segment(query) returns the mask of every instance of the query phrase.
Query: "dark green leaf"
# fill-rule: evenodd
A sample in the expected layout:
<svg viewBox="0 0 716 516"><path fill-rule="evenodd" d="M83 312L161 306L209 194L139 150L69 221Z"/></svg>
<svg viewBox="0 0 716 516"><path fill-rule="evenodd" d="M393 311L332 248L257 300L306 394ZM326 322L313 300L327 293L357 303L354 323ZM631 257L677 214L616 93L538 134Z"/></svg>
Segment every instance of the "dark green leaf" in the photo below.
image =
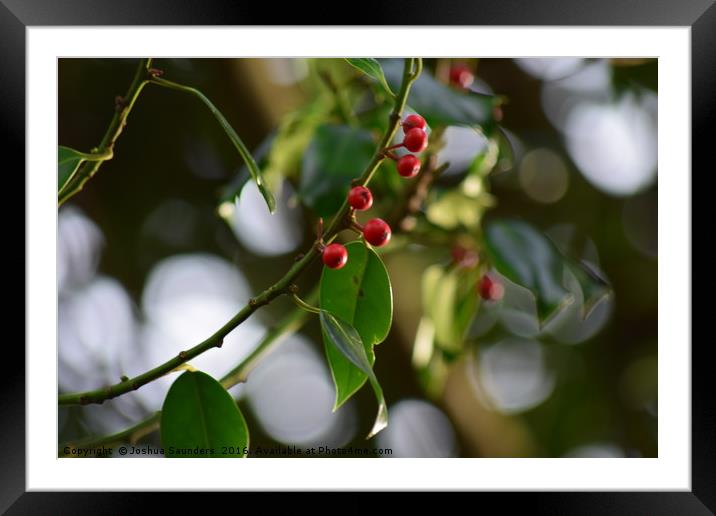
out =
<svg viewBox="0 0 716 516"><path fill-rule="evenodd" d="M582 291L583 297L583 303L581 309L581 315L583 319L589 316L592 311L600 302L611 294L612 290L608 283L591 264L586 261L577 261L570 258L566 262L567 266L576 279Z"/></svg>
<svg viewBox="0 0 716 516"><path fill-rule="evenodd" d="M395 96L387 82L382 68L380 64L376 59L370 58L346 58L346 61L354 67L371 77L377 80L386 90L390 95Z"/></svg>
<svg viewBox="0 0 716 516"><path fill-rule="evenodd" d="M373 345L380 343L387 337L392 321L392 292L389 276L382 261L374 251L361 242L357 241L346 245L348 253L348 263L341 269L335 270L324 267L320 285L320 306L353 326L361 337L369 363L372 365L374 361ZM336 388L336 409L340 406L365 384L367 376L327 343L325 347L328 361Z"/></svg>
<svg viewBox="0 0 716 516"><path fill-rule="evenodd" d="M375 422L367 438L370 438L387 426L387 407L381 387L373 371L372 366L360 335L350 324L336 317L325 310L321 310L319 317L324 335L328 345L335 348L369 379L375 393L379 407Z"/></svg>
<svg viewBox="0 0 716 516"><path fill-rule="evenodd" d="M338 211L346 197L350 186L351 180L360 176L371 159L376 148L371 133L363 129L346 126L325 124L318 127L310 144L306 150L303 157L299 194L306 205L313 209L320 216L328 216Z"/></svg>
<svg viewBox="0 0 716 516"><path fill-rule="evenodd" d="M199 457L244 457L249 441L248 429L244 419L234 400L221 384L205 373L197 371L186 371L172 385L166 397L162 408L160 425L161 441L167 457L187 457L176 449L197 448L209 451ZM170 447L176 450L171 453ZM224 451L232 452L225 455Z"/></svg>
<svg viewBox="0 0 716 516"><path fill-rule="evenodd" d="M61 191L74 175L81 164L86 158L85 154L68 147L62 146L58 146L58 193Z"/></svg>
<svg viewBox="0 0 716 516"><path fill-rule="evenodd" d="M320 319L322 327L331 344L335 345L342 354L346 358L366 375L372 374L372 365L369 360L361 338L357 331L348 323L334 316L325 310L320 310Z"/></svg>
<svg viewBox="0 0 716 516"><path fill-rule="evenodd" d="M574 226L554 227L548 234L549 240L560 253L563 258L566 269L563 284L567 289L574 293L581 302L580 307L582 319L588 317L596 305L611 294L611 287L601 271L590 262L592 254L589 250L590 245L595 246L583 235L578 233ZM577 285L567 277L570 273ZM597 252L595 247L593 252Z"/></svg>
<svg viewBox="0 0 716 516"><path fill-rule="evenodd" d="M424 71L412 86L408 99L408 105L423 116L433 127L442 126L457 125L480 126L486 131L494 127L493 108L498 104L498 99L492 96L461 91L450 87L435 80L430 74ZM401 83L403 65L401 60L382 60L381 63L389 84L395 87Z"/></svg>
<svg viewBox="0 0 716 516"><path fill-rule="evenodd" d="M510 220L508 221L496 221L486 226L485 233L487 248L494 266L499 272L512 281L530 290L535 295L538 317L542 326L563 307L574 301L573 295L563 286L564 259L551 241L529 225L521 221Z"/></svg>

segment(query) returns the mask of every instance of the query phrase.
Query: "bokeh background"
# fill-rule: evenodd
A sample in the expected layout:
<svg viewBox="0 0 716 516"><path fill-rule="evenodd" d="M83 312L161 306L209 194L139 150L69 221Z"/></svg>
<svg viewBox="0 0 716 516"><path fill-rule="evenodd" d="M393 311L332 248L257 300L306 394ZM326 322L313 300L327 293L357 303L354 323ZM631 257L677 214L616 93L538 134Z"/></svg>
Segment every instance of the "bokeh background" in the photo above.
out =
<svg viewBox="0 0 716 516"><path fill-rule="evenodd" d="M558 323L541 330L525 318L520 292L508 290L501 311L484 310L469 332L479 346L451 365L444 391L434 397L425 392L411 364L412 347L420 316L419 279L429 258L398 253L385 256L395 295L395 319L388 340L377 348L376 372L389 404L390 426L369 443L363 440L375 414L375 401L368 387L333 414L334 391L315 320L285 341L242 385L232 388L250 427L252 445L371 446L390 448L394 457L654 457L657 447L657 60L628 59L471 59L477 71L476 90L505 96L503 123L515 156L489 176L496 204L487 215L525 218L556 241L575 246L608 277L615 293L585 320L568 310ZM144 371L205 338L224 323L255 293L276 281L313 239L310 221L289 186L283 189L277 214L270 217L256 189L249 183L228 220L217 214L218 191L240 173L241 163L224 133L202 103L185 94L148 86L140 96L114 154L80 194L58 210L59 383L61 392L92 389ZM254 150L287 114L307 100L302 84L309 67L302 59L165 59L154 62L173 80L200 88L222 111L248 146ZM137 65L134 60L94 59L59 60L59 144L87 151L99 143L114 109L114 97L125 92ZM102 405L59 408L59 442L120 431L159 409L174 375ZM281 298L251 317L227 338L222 349L209 351L190 363L219 378L251 351L268 328L293 306ZM474 149L474 133L450 127L441 157L456 164ZM321 271L317 265L305 274L301 285L315 284ZM145 437L140 445L159 446L157 433Z"/></svg>

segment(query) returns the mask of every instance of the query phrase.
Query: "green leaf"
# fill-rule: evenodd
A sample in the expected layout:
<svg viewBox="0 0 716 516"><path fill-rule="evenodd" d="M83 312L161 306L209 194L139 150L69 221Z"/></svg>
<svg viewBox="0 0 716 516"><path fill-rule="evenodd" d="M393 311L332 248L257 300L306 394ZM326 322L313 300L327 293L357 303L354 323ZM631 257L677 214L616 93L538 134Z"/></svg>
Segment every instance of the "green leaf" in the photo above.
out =
<svg viewBox="0 0 716 516"><path fill-rule="evenodd" d="M453 267L448 269L436 264L427 268L423 275L422 286L423 312L430 320L433 326L434 338L439 347L445 351L454 354L462 350L468 328L478 306L478 297L475 286L480 275L479 269L461 269Z"/></svg>
<svg viewBox="0 0 716 516"><path fill-rule="evenodd" d="M176 449L189 449L198 448L207 451L199 457L245 457L249 442L248 427L232 396L212 377L200 371L186 371L171 386L163 403L160 425L161 441L167 457L187 457Z"/></svg>
<svg viewBox="0 0 716 516"><path fill-rule="evenodd" d="M602 272L589 261L585 246L585 240L575 233L575 227L569 227L563 238L559 239L555 235L547 236L561 254L565 262L566 269L563 283L567 289L574 293L581 302L580 311L584 320L600 302L613 293L610 284L604 277ZM575 293L575 288L581 291ZM571 272L572 279L568 278Z"/></svg>
<svg viewBox="0 0 716 516"><path fill-rule="evenodd" d="M467 229L472 230L476 230L479 226L485 206L482 202L464 194L463 192L453 189L433 195L434 199L429 204L426 210L426 216L429 221L434 224L448 230L455 230L461 225ZM490 199L486 195L485 198Z"/></svg>
<svg viewBox="0 0 716 516"><path fill-rule="evenodd" d="M352 179L359 177L371 159L376 148L370 132L360 128L338 125L325 124L318 127L310 143L303 156L299 194L305 204L314 210L318 216L325 217L337 212L346 197Z"/></svg>
<svg viewBox="0 0 716 516"><path fill-rule="evenodd" d="M581 310L581 315L583 319L587 318L595 307L604 299L613 293L610 285L590 263L584 260L579 261L569 258L565 261L567 266L576 279L582 291L583 299Z"/></svg>
<svg viewBox="0 0 716 516"><path fill-rule="evenodd" d="M435 127L440 126L459 125L480 126L487 131L495 125L493 109L501 101L497 97L458 90L443 84L434 79L430 74L424 71L412 85L407 102L409 106L424 117L430 125ZM401 60L382 60L381 63L388 83L395 87L400 84L402 77L402 65Z"/></svg>
<svg viewBox="0 0 716 516"><path fill-rule="evenodd" d="M113 154L111 149L100 152L92 153L84 153L65 146L58 146L58 194L62 192L64 188L68 186L79 168L84 161L101 161L111 159Z"/></svg>
<svg viewBox="0 0 716 516"><path fill-rule="evenodd" d="M424 315L420 320L416 332L411 360L414 368L421 369L427 366L435 353L435 328L431 318Z"/></svg>
<svg viewBox="0 0 716 516"><path fill-rule="evenodd" d="M499 138L487 138L487 148L475 158L469 168L468 173L468 179L482 179L495 167L501 154L500 143ZM467 178L463 185L463 190L466 190L465 183L468 184L467 190L469 190L469 184Z"/></svg>
<svg viewBox="0 0 716 516"><path fill-rule="evenodd" d="M266 163L262 168L267 181L272 185L282 177L297 178L303 156L318 126L328 118L333 106L333 99L324 92L320 91L313 94L314 98L302 105L294 111L282 117L269 153L266 157Z"/></svg>
<svg viewBox="0 0 716 516"><path fill-rule="evenodd" d="M565 259L551 241L525 222L513 220L495 221L485 227L485 236L487 247L492 263L499 272L512 281L530 290L536 298L537 314L542 326L561 309L574 301L574 297L563 285Z"/></svg>
<svg viewBox="0 0 716 516"><path fill-rule="evenodd" d="M335 347L349 362L367 376L375 393L379 408L376 419L367 439L372 437L387 426L387 407L381 387L372 369L372 361L370 361L362 339L358 332L350 324L322 309L319 316L324 336L329 346Z"/></svg>
<svg viewBox="0 0 716 516"><path fill-rule="evenodd" d="M58 146L58 194L72 178L82 163L86 159L85 154L68 147L62 146Z"/></svg>
<svg viewBox="0 0 716 516"><path fill-rule="evenodd" d="M346 61L351 65L367 75L377 80L386 90L393 98L395 95L387 82L382 68L380 64L376 59L370 58L346 58Z"/></svg>
<svg viewBox="0 0 716 516"><path fill-rule="evenodd" d="M393 306L390 280L384 264L377 254L359 240L346 245L348 256L347 264L341 269L335 270L324 267L320 284L320 307L352 325L361 337L370 364L374 363L373 346L383 341L387 336L391 327ZM368 377L361 370L353 365L324 339L327 358L336 388L336 396L335 409L339 407L361 388Z"/></svg>

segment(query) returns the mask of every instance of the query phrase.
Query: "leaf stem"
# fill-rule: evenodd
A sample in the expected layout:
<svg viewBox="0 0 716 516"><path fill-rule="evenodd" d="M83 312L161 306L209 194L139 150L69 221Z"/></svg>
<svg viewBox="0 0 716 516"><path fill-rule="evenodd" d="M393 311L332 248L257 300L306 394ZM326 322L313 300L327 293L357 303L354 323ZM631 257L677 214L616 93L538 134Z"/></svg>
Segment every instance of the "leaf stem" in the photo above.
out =
<svg viewBox="0 0 716 516"><path fill-rule="evenodd" d="M307 303L301 299L296 293L292 294L292 299L297 306L303 310L307 312L316 314L320 314L321 310Z"/></svg>
<svg viewBox="0 0 716 516"><path fill-rule="evenodd" d="M149 82L163 87L191 94L195 96L199 99L207 106L221 126L242 158L266 202L271 213L275 212L275 199L265 184L261 175L259 168L250 152L236 132L216 106L199 90L193 87L180 84L158 77L152 75Z"/></svg>
<svg viewBox="0 0 716 516"><path fill-rule="evenodd" d="M110 159L113 157L113 151L111 148L91 153L85 153L78 151L74 152L83 159L87 161L102 161Z"/></svg>
<svg viewBox="0 0 716 516"><path fill-rule="evenodd" d="M139 375L116 384L90 391L61 394L58 398L59 405L83 405L95 403L101 403L132 391L165 375L184 363L215 347L221 347L224 337L254 313L260 307L268 304L280 295L287 293L294 281L310 264L319 255L315 245L301 259L296 262L280 280L249 301L234 317L207 339L191 348L180 353L164 363ZM421 68L420 59L406 58L402 83L390 116L389 125L371 161L357 183L363 185L368 184L384 158L384 148L389 145L397 131L402 113L405 106L410 88ZM349 207L346 199L338 213L334 217L324 234L329 242L344 226ZM194 89L172 83L172 87L178 86L179 90ZM152 77L151 82L166 81Z"/></svg>

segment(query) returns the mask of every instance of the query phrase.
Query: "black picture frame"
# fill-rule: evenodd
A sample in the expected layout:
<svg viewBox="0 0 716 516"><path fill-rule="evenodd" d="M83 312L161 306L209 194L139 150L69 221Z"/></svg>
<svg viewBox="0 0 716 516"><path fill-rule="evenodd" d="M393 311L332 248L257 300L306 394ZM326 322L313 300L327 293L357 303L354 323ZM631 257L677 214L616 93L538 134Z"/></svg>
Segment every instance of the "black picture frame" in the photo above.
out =
<svg viewBox="0 0 716 516"><path fill-rule="evenodd" d="M352 25L419 25L684 26L691 26L692 105L692 169L709 173L711 142L707 142L716 112L716 9L713 0L603 0L599 1L549 0L522 2L518 0L431 2L426 1L394 2L384 5L365 1L351 16ZM91 0L0 0L0 146L12 149L12 155L19 158L13 170L24 170L25 124L25 30L32 25L295 25L299 19L316 26L315 4L281 4L280 9L248 2L187 0L125 0L118 2ZM716 413L712 400L711 366L707 356L711 343L707 338L694 341L692 348L692 492L647 492L533 493L502 495L478 493L469 496L498 496L502 510L524 505L533 513L566 514L713 514L716 510ZM13 352L6 341L3 362L16 365L2 368L0 398L1 424L0 512L11 514L54 514L58 512L76 514L133 514L147 504L134 493L25 493L25 399L24 352L15 344ZM332 10L332 19L322 20L319 24L343 25L348 16L343 8ZM180 495L163 495L165 511L186 503ZM371 502L350 494L352 508L371 510ZM13 177L20 182L15 192L25 191L23 174L17 172ZM16 220L18 211L11 211L4 220ZM294 502L302 506L301 497L295 497Z"/></svg>

